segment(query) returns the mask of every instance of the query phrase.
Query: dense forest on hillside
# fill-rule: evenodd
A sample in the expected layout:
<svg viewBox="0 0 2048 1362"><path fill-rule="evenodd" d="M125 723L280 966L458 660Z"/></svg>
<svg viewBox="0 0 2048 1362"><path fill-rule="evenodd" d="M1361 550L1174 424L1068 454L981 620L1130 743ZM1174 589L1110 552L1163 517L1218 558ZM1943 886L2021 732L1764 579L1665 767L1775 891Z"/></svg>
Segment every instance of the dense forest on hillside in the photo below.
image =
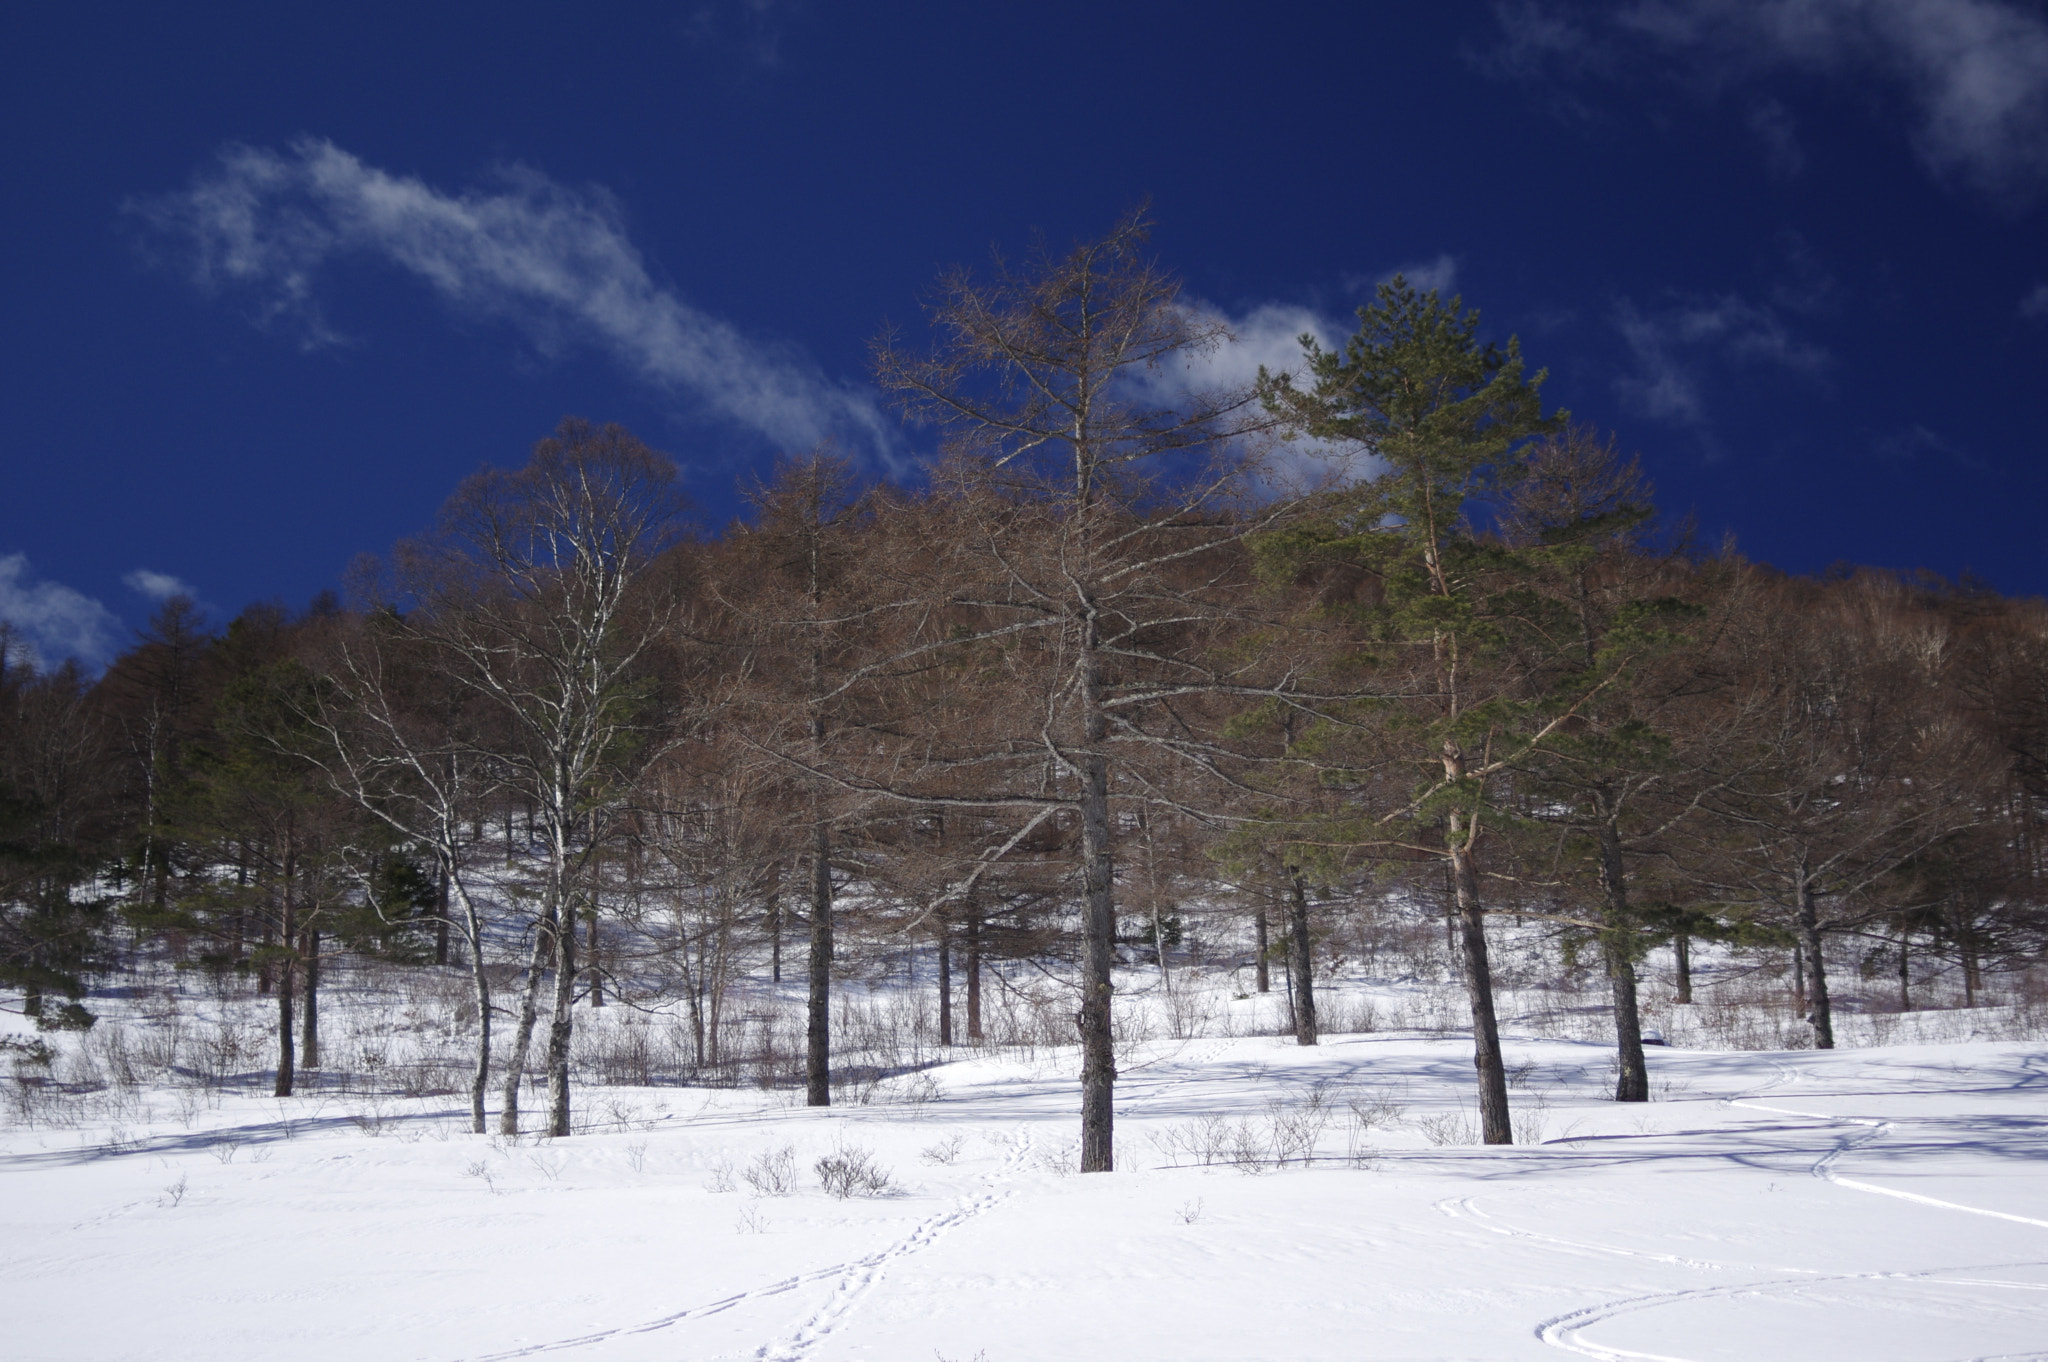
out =
<svg viewBox="0 0 2048 1362"><path fill-rule="evenodd" d="M877 340L876 377L942 451L913 484L872 480L827 449L791 455L748 491L751 514L716 531L692 522L674 464L620 428L567 419L515 470L479 471L421 535L353 568L344 594L297 612L262 604L219 626L176 597L102 675L42 666L0 625L0 989L44 1031L92 1031L96 996L146 980L260 996L274 1009L259 1068L281 1098L353 1064L323 1050L319 1003L336 986L446 997L470 1058L414 1081L467 1093L474 1127L573 1133L578 1089L611 1081L764 1082L829 1105L874 1065L845 984L897 974L929 992L928 1045L1079 1045L1083 1067L1082 1170L1111 1168L1121 989L1208 968L1281 993L1300 1044L1362 1022L1318 1009L1318 986L1340 969L1437 970L1469 1003L1482 1139L1513 1140L1500 992L1596 982L1621 1102L1648 1100L1642 1001L1652 960L1670 1006L1709 1006L1696 955L1731 964L1713 982L1775 1020L1761 1043L1834 1046L1844 1008L2042 999L2048 772L2048 608L1975 586L1863 569L1793 578L1660 522L1644 472L1609 436L1548 411L1515 343L1490 344L1460 300L1387 283L1347 344L1239 391L1203 391L1190 376L1223 337L1180 303L1134 223L1069 253L943 279L928 300L929 336ZM674 1018L670 1045L583 1040L599 1010ZM803 986L793 1027L758 1002L782 983Z"/></svg>

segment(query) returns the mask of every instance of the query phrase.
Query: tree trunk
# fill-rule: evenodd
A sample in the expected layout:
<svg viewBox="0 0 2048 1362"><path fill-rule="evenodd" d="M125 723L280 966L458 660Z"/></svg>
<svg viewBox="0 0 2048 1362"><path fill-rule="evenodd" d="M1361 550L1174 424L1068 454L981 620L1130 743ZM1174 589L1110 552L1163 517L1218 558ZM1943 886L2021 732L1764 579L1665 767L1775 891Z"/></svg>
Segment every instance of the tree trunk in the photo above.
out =
<svg viewBox="0 0 2048 1362"><path fill-rule="evenodd" d="M573 1031L573 1007L577 972L574 903L567 898L565 887L561 894L561 901L554 939L555 945L555 979L546 1053L549 1110L548 1133L554 1137L567 1137L571 1132L569 1069Z"/></svg>
<svg viewBox="0 0 2048 1362"><path fill-rule="evenodd" d="M1898 967L1899 1005L1901 1013L1911 1011L1910 987L1909 931L1902 925L1899 938L1899 962Z"/></svg>
<svg viewBox="0 0 2048 1362"><path fill-rule="evenodd" d="M693 1042L693 1073L700 1076L707 1062L707 1039L704 1017L706 991L703 985L704 956L703 936L699 937L698 955L693 963L689 939L685 931L678 954L679 963L682 974L683 994Z"/></svg>
<svg viewBox="0 0 2048 1362"><path fill-rule="evenodd" d="M1602 944L1611 991L1617 1050L1617 1080L1615 1096L1616 1102L1647 1102L1649 1095L1646 1061L1642 1043L1634 953L1636 927L1627 892L1626 869L1611 802L1604 790L1595 793L1595 807L1599 817L1600 878L1604 899Z"/></svg>
<svg viewBox="0 0 2048 1362"><path fill-rule="evenodd" d="M238 895L238 901L230 916L230 952L232 960L238 965L244 961L246 951L247 913L246 905L240 901ZM248 846L244 843L239 847L236 865L236 881L238 889L245 888L248 882Z"/></svg>
<svg viewBox="0 0 2048 1362"><path fill-rule="evenodd" d="M780 894L770 894L767 913L770 943L771 982L779 984L782 980L782 939L783 921Z"/></svg>
<svg viewBox="0 0 2048 1362"><path fill-rule="evenodd" d="M462 903L470 960L473 995L477 1013L478 1033L469 1095L473 1132L481 1134L487 1130L486 1102L492 1045L490 984L484 961L480 915L464 888L443 867L443 885L453 882L454 891Z"/></svg>
<svg viewBox="0 0 2048 1362"><path fill-rule="evenodd" d="M1158 900L1155 896L1152 907L1152 924L1162 992L1171 1005L1173 988L1167 955L1168 945L1164 937L1163 918Z"/></svg>
<svg viewBox="0 0 2048 1362"><path fill-rule="evenodd" d="M599 927L595 901L593 901L586 929L586 967L591 974L590 1003L593 1008L605 1006L601 972L599 968Z"/></svg>
<svg viewBox="0 0 2048 1362"><path fill-rule="evenodd" d="M1674 936L1676 1003L1689 1004L1693 1002L1692 989L1692 974L1690 962L1690 936L1682 930Z"/></svg>
<svg viewBox="0 0 2048 1362"><path fill-rule="evenodd" d="M1144 832L1146 869L1150 916L1162 995L1166 998L1172 1011L1172 986L1167 958L1167 944L1164 937L1155 845L1153 835L1152 818L1142 811L1139 816L1140 825Z"/></svg>
<svg viewBox="0 0 2048 1362"><path fill-rule="evenodd" d="M721 917L712 937L715 953L701 972L706 982L705 1025L705 1048L710 1063L715 1067L723 1063L721 1032L724 999L731 972L731 927L729 918Z"/></svg>
<svg viewBox="0 0 2048 1362"><path fill-rule="evenodd" d="M1959 943L1966 1007L1974 1008L1976 1004L1976 993L1980 986L1979 961L1975 946L1973 931L1967 925L1959 937Z"/></svg>
<svg viewBox="0 0 2048 1362"><path fill-rule="evenodd" d="M1831 1050L1835 1048L1830 999L1825 973L1822 951L1822 937L1818 922L1817 897L1811 883L1802 874L1799 890L1798 926L1809 977L1809 1021L1813 1028L1815 1049Z"/></svg>
<svg viewBox="0 0 2048 1362"><path fill-rule="evenodd" d="M966 986L967 1036L970 1044L979 1045L984 1039L982 1011L982 956L981 943L982 913L970 895L968 907L966 953Z"/></svg>
<svg viewBox="0 0 2048 1362"><path fill-rule="evenodd" d="M1462 811L1454 810L1449 816L1448 838L1462 958L1473 1022L1475 1062L1483 1143L1491 1145L1513 1143L1504 1065L1499 1039L1483 913L1479 900L1475 867Z"/></svg>
<svg viewBox="0 0 2048 1362"><path fill-rule="evenodd" d="M1290 890L1289 920L1293 1007L1297 1043L1302 1046L1317 1046L1319 1037L1312 979L1312 944L1309 928L1309 912L1305 881L1301 875L1290 868L1287 873Z"/></svg>
<svg viewBox="0 0 2048 1362"><path fill-rule="evenodd" d="M271 995L275 981L275 967L270 953L265 949L259 957L257 972L257 992L259 997ZM260 948L266 948L273 944L273 924L266 920L262 924L258 942Z"/></svg>
<svg viewBox="0 0 2048 1362"><path fill-rule="evenodd" d="M1257 898L1254 917L1255 939L1255 989L1258 994L1269 994L1271 984L1269 964L1270 947L1268 911L1264 896Z"/></svg>
<svg viewBox="0 0 2048 1362"><path fill-rule="evenodd" d="M1084 943L1080 1007L1076 1017L1082 1049L1082 1124L1080 1172L1113 1172L1113 1095L1116 1076L1111 1017L1115 922L1107 763L1099 754L1082 758L1081 822L1084 894ZM1099 742L1104 735L1100 716L1090 715L1090 740Z"/></svg>
<svg viewBox="0 0 2048 1362"><path fill-rule="evenodd" d="M449 963L450 937L450 888L448 872L445 865L439 870L437 888L437 917L435 929L434 965L445 966Z"/></svg>
<svg viewBox="0 0 2048 1362"><path fill-rule="evenodd" d="M939 1040L941 1045L950 1048L953 1044L953 1029L950 934L943 916L939 920L937 947L937 971Z"/></svg>
<svg viewBox="0 0 2048 1362"><path fill-rule="evenodd" d="M834 954L833 889L830 860L830 830L824 819L814 822L812 855L811 916L809 940L806 1057L806 1104L822 1108L830 1105L830 972Z"/></svg>
<svg viewBox="0 0 2048 1362"><path fill-rule="evenodd" d="M297 930L295 893L296 867L295 857L287 850L282 877L283 892L280 940L284 954L279 963L276 985L278 1011L277 1020L278 1058L274 1095L281 1098L293 1095L295 1079L294 1026L294 967L289 955L294 944Z"/></svg>
<svg viewBox="0 0 2048 1362"><path fill-rule="evenodd" d="M502 1135L518 1135L520 1091L537 1019L538 1001L552 947L554 924L554 905L548 905L535 927L535 938L502 1084L499 1128Z"/></svg>
<svg viewBox="0 0 2048 1362"><path fill-rule="evenodd" d="M276 985L278 1050L279 1054L273 1096L282 1098L293 1095L295 1079L294 1046L294 971L288 963L280 968Z"/></svg>
<svg viewBox="0 0 2048 1362"><path fill-rule="evenodd" d="M318 929L310 929L305 933L304 964L305 985L302 1012L299 1063L303 1069L318 1069L321 1064L320 1056L318 1003L321 978L321 939Z"/></svg>
<svg viewBox="0 0 2048 1362"><path fill-rule="evenodd" d="M1445 879L1444 913L1443 922L1445 937L1444 942L1448 970L1453 978L1462 977L1462 959L1458 925L1458 904L1454 870L1450 860L1446 859L1443 864Z"/></svg>

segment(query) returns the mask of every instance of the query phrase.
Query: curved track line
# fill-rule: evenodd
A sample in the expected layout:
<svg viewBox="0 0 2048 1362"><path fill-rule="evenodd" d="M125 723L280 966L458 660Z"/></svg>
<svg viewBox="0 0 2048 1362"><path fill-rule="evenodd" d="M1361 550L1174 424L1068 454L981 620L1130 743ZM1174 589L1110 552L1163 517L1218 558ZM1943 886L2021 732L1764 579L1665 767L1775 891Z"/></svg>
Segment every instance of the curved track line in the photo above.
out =
<svg viewBox="0 0 2048 1362"><path fill-rule="evenodd" d="M1606 1362L1695 1362L1691 1359L1598 1344L1579 1337L1580 1331L1627 1314L1684 1301L1748 1295L1767 1296L1782 1288L1794 1289L1837 1282L1887 1280L1928 1282L1934 1284L2048 1291L2048 1284L2011 1282L1994 1279L1948 1279L1938 1274L1966 1269L1935 1269L1924 1272L1834 1274L1761 1281L1639 1296L1585 1308L1549 1319L1537 1326L1536 1336L1548 1345ZM2026 1359L2048 1358L2048 1351L1975 1357L1968 1362L2022 1362ZM2017 1264L2012 1266L2038 1266L2042 1264Z"/></svg>
<svg viewBox="0 0 2048 1362"><path fill-rule="evenodd" d="M1743 1099L1728 1099L1729 1105L1837 1124L1851 1124L1868 1128L1861 1136L1844 1139L1810 1168L1810 1174L1839 1186L1907 1201L2044 1228L2048 1228L2048 1220L1992 1210L1868 1183L1840 1176L1833 1165L1844 1155L1889 1133L1896 1128L1895 1123L1875 1118L1827 1115L1771 1106Z"/></svg>
<svg viewBox="0 0 2048 1362"><path fill-rule="evenodd" d="M1907 1280L1949 1285L2048 1291L2048 1285L1982 1278L1950 1278L1943 1273L1985 1270L1981 1268L1953 1267L1916 1272L1823 1274L1802 1269L1780 1269L1800 1276L1645 1295L1587 1307L1541 1322L1534 1331L1545 1344L1605 1362L1691 1362L1687 1359L1597 1344L1580 1336L1583 1330L1624 1315L1683 1301L1746 1295L1767 1296L1784 1289L1855 1280ZM1746 1097L1721 1099L1727 1105L1859 1129L1842 1137L1809 1167L1810 1175L1840 1186L1934 1206L2048 1228L2048 1221L1984 1209L1872 1185L1837 1175L1834 1165L1846 1154L1895 1130L1895 1123L1880 1118L1826 1115L1772 1106ZM1467 1198L1455 1204L1439 1203L1437 1208L1455 1216L1462 1211L1498 1234L1556 1243L1573 1248L1647 1258L1709 1270L1724 1270L1725 1265L1665 1255L1574 1243L1503 1226L1483 1224L1488 1218ZM2048 1358L2048 1351L1976 1357L1969 1362L2030 1362ZM1780 1076L1759 1092L1800 1081L1800 1076L1783 1063L1772 1061ZM1995 1265L2010 1268L2048 1265L2027 1263Z"/></svg>
<svg viewBox="0 0 2048 1362"><path fill-rule="evenodd" d="M1505 1237L1524 1239L1577 1251L1643 1259L1708 1271L1737 1271L1733 1265L1671 1254L1601 1245L1566 1239L1523 1229L1500 1222L1477 1207L1474 1198L1446 1198L1435 1204L1435 1209L1455 1219L1470 1218L1482 1229ZM1796 1273L1807 1270L1787 1267L1773 1270Z"/></svg>

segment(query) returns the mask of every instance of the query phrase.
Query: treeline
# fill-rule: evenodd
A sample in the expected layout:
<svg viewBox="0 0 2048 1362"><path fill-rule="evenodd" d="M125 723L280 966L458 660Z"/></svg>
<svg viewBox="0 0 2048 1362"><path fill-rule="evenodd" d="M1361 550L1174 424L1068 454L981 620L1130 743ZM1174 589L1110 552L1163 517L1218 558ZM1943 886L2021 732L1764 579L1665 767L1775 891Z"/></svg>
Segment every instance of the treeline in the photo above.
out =
<svg viewBox="0 0 2048 1362"><path fill-rule="evenodd" d="M1834 1044L1830 981L1843 938L1885 942L1907 987L1912 956L1951 962L1967 987L2036 959L2044 930L2041 813L2048 790L2048 617L2039 601L1872 570L1793 578L1659 527L1643 473L1605 437L1547 411L1515 344L1489 345L1458 300L1386 284L1347 343L1239 391L1203 391L1189 378L1223 334L1178 302L1134 222L1067 255L943 279L929 301L929 348L886 333L873 348L878 380L941 445L917 486L867 482L827 450L786 460L748 491L751 513L717 534L693 531L674 466L619 428L566 420L517 471L484 470L459 487L430 531L351 572L347 603L252 608L216 632L189 600L172 600L103 676L34 668L0 628L0 979L44 1028L90 1027L93 983L144 946L194 969L251 974L276 1003L276 1093L318 1060L322 961L339 952L468 969L476 1023L471 1119L517 1132L522 1078L535 1054L548 1082L545 1130L569 1134L575 1016L618 997L679 999L701 1064L717 1062L728 991L751 971L808 979L807 1100L830 1102L833 959L886 943L937 950L944 1041L979 1039L983 961L1030 957L1072 981L1083 1066L1082 1169L1113 1166L1114 967L1135 948L1163 960L1191 906L1242 904L1260 954L1285 968L1298 1040L1318 1040L1313 942L1332 903L1395 890L1445 904L1472 1010L1483 1138L1512 1138L1489 955L1490 913L1546 922L1597 957L1612 988L1621 1101L1648 1099L1635 971L1650 949L1672 946L1685 1002L1692 944L1709 939L1790 950L1817 1046Z"/></svg>

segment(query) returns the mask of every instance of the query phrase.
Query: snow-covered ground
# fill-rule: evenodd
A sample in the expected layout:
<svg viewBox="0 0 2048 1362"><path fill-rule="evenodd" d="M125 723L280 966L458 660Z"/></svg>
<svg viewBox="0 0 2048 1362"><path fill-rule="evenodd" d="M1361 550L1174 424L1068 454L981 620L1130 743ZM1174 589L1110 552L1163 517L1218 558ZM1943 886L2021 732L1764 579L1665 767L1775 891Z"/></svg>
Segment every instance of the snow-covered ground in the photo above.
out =
<svg viewBox="0 0 2048 1362"><path fill-rule="evenodd" d="M577 1091L585 1132L559 1142L469 1135L458 1098L320 1091L278 1102L237 1083L145 1088L83 1120L22 1105L0 1135L0 1355L12 1360L221 1359L640 1362L733 1358L1015 1362L1083 1359L1648 1358L1900 1362L2048 1356L2048 1047L1992 1041L1815 1052L1653 1051L1653 1104L1611 1103L1611 1051L1587 1040L1511 1039L1518 1146L1471 1145L1469 1041L1388 1031L1331 1036L1313 1050L1259 1034L1129 1043L1118 1100L1118 1173L1074 1175L1077 1093L1072 1050L967 1051L868 1088L868 1103L808 1111L781 1090L605 1087ZM819 1187L818 1161L836 1156L885 1171L887 1191L838 1199Z"/></svg>

